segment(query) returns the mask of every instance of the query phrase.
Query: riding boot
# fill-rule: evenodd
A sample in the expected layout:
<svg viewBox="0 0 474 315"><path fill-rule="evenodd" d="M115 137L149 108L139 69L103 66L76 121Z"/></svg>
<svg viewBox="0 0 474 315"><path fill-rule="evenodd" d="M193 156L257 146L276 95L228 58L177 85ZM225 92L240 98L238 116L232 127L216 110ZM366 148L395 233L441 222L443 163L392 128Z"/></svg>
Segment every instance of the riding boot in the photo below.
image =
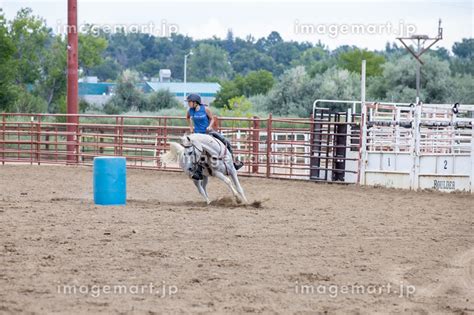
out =
<svg viewBox="0 0 474 315"><path fill-rule="evenodd" d="M235 160L233 163L236 170L238 170L244 166L244 163L241 161Z"/></svg>
<svg viewBox="0 0 474 315"><path fill-rule="evenodd" d="M203 175L203 168L200 164L196 165L196 166L192 175L191 178L195 180L202 180L204 178Z"/></svg>

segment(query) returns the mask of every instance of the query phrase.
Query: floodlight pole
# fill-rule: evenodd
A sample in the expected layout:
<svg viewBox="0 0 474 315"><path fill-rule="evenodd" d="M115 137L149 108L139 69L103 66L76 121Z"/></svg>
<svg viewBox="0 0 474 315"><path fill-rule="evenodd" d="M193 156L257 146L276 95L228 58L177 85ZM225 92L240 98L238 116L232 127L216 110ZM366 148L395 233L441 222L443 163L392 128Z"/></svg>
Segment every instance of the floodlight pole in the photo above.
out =
<svg viewBox="0 0 474 315"><path fill-rule="evenodd" d="M188 54L185 54L184 59L184 92L183 90L184 96L184 106L187 107L186 99L187 97L187 64L187 60L189 56L193 55L192 49Z"/></svg>
<svg viewBox="0 0 474 315"><path fill-rule="evenodd" d="M73 163L77 162L77 152L75 152L75 142L77 135L75 135L77 125L79 120L77 115L78 113L78 36L77 13L77 0L68 0L68 19L67 40L68 42L67 49L67 124L66 131L67 129L67 143L66 147L67 151L67 163Z"/></svg>

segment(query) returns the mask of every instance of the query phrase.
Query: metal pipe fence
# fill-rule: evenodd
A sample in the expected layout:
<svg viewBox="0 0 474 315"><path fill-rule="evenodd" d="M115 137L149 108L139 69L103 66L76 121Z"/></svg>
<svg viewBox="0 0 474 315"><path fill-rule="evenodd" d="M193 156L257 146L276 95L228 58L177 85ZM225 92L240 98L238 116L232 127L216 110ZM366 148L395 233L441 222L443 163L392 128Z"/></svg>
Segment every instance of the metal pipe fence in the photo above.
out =
<svg viewBox="0 0 474 315"><path fill-rule="evenodd" d="M178 165L164 165L159 156L168 150L170 142L179 142L181 137L190 131L185 118L174 116L145 116L99 115L82 114L77 116L78 124L70 124L65 121L68 115L56 114L1 113L0 126L0 163L56 164L71 165L92 165L93 158L97 156L123 156L127 158L128 168L178 171ZM218 117L218 130L232 142L235 156L244 161L245 166L238 172L242 175L275 178L310 179L311 161L314 133L319 133L314 127L315 122L311 119L293 118L273 118L270 114L268 118L250 117L246 118Z"/></svg>

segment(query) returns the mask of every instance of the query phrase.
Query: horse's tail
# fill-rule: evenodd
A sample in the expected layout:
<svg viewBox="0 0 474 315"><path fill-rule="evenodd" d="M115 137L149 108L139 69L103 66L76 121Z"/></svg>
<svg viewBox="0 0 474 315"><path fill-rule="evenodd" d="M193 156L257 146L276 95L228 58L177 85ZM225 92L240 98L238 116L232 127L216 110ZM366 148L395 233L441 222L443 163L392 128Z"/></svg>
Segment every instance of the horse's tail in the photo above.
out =
<svg viewBox="0 0 474 315"><path fill-rule="evenodd" d="M171 143L170 144L170 150L166 153L161 155L161 161L166 164L166 163L170 163L177 162L179 157L182 153L184 151L184 147L177 143L173 142Z"/></svg>

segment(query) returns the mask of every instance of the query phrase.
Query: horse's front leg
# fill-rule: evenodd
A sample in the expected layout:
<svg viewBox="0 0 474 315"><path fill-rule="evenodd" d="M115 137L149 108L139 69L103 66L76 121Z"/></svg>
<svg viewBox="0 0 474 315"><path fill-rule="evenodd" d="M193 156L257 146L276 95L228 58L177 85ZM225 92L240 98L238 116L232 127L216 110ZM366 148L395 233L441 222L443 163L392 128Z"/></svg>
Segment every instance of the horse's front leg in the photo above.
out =
<svg viewBox="0 0 474 315"><path fill-rule="evenodd" d="M194 184L197 188L199 192L205 199L207 204L209 205L210 203L210 201L205 190L202 185L203 180L193 180Z"/></svg>

